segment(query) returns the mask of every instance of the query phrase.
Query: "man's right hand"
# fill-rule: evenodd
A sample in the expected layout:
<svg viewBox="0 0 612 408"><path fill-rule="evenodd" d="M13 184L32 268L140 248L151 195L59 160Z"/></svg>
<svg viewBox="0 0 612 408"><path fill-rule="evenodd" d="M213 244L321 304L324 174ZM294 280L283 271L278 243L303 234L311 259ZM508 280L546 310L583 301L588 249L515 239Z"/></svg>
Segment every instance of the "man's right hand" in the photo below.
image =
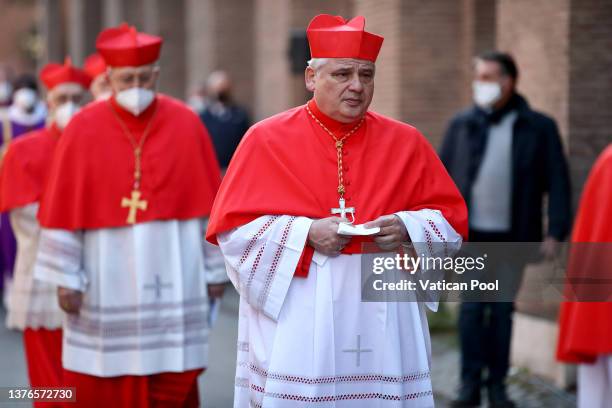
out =
<svg viewBox="0 0 612 408"><path fill-rule="evenodd" d="M338 229L338 225L342 222L346 222L348 220L334 216L317 220L312 223L308 235L308 244L321 254L334 257L339 255L343 248L349 243L351 238L337 233Z"/></svg>
<svg viewBox="0 0 612 408"><path fill-rule="evenodd" d="M57 292L58 296L58 300L60 308L69 314L78 314L82 304L82 300L83 292L75 290L62 287L58 287Z"/></svg>

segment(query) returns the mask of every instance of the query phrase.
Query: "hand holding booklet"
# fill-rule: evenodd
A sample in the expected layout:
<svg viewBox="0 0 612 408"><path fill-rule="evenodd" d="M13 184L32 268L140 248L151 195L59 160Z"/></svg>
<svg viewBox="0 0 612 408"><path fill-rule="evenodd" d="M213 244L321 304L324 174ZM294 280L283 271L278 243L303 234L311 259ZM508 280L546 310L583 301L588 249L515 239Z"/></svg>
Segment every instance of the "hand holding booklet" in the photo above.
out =
<svg viewBox="0 0 612 408"><path fill-rule="evenodd" d="M364 224L354 225L347 223L343 222L339 224L338 230L338 234L348 236L367 236L376 234L380 232L380 227L368 228L364 227Z"/></svg>

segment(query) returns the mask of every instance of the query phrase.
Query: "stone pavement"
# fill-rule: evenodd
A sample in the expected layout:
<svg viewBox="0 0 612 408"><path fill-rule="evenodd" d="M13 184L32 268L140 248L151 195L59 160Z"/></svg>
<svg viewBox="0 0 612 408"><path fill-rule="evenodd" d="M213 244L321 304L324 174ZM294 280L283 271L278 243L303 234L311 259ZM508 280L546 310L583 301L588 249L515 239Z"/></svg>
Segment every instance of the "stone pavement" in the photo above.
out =
<svg viewBox="0 0 612 408"><path fill-rule="evenodd" d="M233 395L237 329L238 297L235 291L230 287L226 293L220 311L219 317L211 334L210 343L209 367L206 373L199 378L199 385L202 408L228 408L233 406ZM4 324L5 318L5 311L0 306L0 387L21 386L28 386L27 370L23 352L22 336L20 332L7 330ZM23 408L32 406L26 403L10 404L0 402L0 408L9 407Z"/></svg>
<svg viewBox="0 0 612 408"><path fill-rule="evenodd" d="M526 371L515 368L511 368L508 384L509 397L516 403L518 408L576 408L576 399L574 394L562 390L556 387L551 383L535 376ZM436 404L436 408L446 408L454 397L459 381L459 355L457 337L453 331L432 334L432 378ZM486 391L483 390L482 408L486 406Z"/></svg>
<svg viewBox="0 0 612 408"><path fill-rule="evenodd" d="M237 331L238 297L235 291L229 287L220 310L220 315L211 335L211 343L210 364L207 372L200 377L200 391L203 408L228 408L232 406ZM432 336L432 377L437 408L446 408L454 396L459 376L457 340L453 331L447 327L443 330L435 330L436 321L444 312L436 317L432 316L432 326L434 330ZM575 395L561 390L549 383L522 370L512 369L509 381L509 394L520 408L565 408L576 407ZM27 384L27 376L20 333L7 331L4 327L4 312L0 310L0 386L22 386ZM24 403L10 406L25 407Z"/></svg>

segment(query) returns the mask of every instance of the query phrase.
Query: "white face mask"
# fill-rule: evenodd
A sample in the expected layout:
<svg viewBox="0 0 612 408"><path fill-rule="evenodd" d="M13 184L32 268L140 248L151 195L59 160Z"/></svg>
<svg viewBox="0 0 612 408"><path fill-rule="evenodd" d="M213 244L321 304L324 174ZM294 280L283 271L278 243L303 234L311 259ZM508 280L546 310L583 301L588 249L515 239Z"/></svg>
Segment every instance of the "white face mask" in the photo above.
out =
<svg viewBox="0 0 612 408"><path fill-rule="evenodd" d="M147 89L134 87L116 93L115 98L118 104L136 116L140 115L153 101L155 97L155 93L151 90Z"/></svg>
<svg viewBox="0 0 612 408"><path fill-rule="evenodd" d="M28 111L32 109L36 103L38 99L37 93L33 89L27 88L21 88L15 92L14 97L14 104L18 107L23 111Z"/></svg>
<svg viewBox="0 0 612 408"><path fill-rule="evenodd" d="M80 109L77 105L72 102L66 102L57 108L54 114L54 121L58 128L63 130L68 124L72 118Z"/></svg>
<svg viewBox="0 0 612 408"><path fill-rule="evenodd" d="M190 97L189 98L187 102L190 107L196 112L200 112L204 110L205 106L205 104L204 100L201 96L195 95Z"/></svg>
<svg viewBox="0 0 612 408"><path fill-rule="evenodd" d="M491 109L495 103L499 101L502 95L501 85L497 82L479 81L473 81L473 98L476 105L484 109Z"/></svg>
<svg viewBox="0 0 612 408"><path fill-rule="evenodd" d="M5 81L0 83L0 103L5 103L9 102L11 95L12 91L12 87L10 83L7 81Z"/></svg>

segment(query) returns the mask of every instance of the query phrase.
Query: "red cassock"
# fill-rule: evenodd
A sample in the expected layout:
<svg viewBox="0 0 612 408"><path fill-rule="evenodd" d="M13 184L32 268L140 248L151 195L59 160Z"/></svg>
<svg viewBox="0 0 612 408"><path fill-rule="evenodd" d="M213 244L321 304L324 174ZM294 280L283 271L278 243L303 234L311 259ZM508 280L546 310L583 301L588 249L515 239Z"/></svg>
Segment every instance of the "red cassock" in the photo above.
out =
<svg viewBox="0 0 612 408"><path fill-rule="evenodd" d="M39 328L37 329L25 329L23 336L30 383L31 387L64 387L65 371L62 366L62 329L51 330ZM60 407L64 405L59 402L34 402L34 408L49 408Z"/></svg>
<svg viewBox="0 0 612 408"><path fill-rule="evenodd" d="M239 146L231 162L214 204L207 233L207 240L217 244L217 234L245 224L263 215L289 215L322 218L331 216L331 208L338 207L338 180L337 153L334 141L308 113L304 105L262 121L251 128ZM346 207L356 207L355 223L360 224L397 211L428 209L439 210L461 236L467 236L467 210L463 199L428 141L413 127L369 111L362 125L343 145L343 158ZM339 138L355 127L356 123L342 124L323 114L312 99L308 105L317 118ZM362 251L362 243L372 239L354 236L342 253L358 253ZM313 248L307 246L297 270L297 276L304 276L307 272Z"/></svg>
<svg viewBox="0 0 612 408"><path fill-rule="evenodd" d="M136 139L140 140L150 119L150 130L142 151L142 162L141 198L149 203L146 210L137 212L136 222L146 222L158 220L184 220L207 216L220 182L220 172L207 131L197 116L181 103L167 96L160 95L138 118L118 106L114 99L91 103L75 116L65 130L58 144L56 156L50 171L49 181L38 215L42 227L74 230L119 227L126 226L129 209L121 205L123 198L129 198L133 188L135 164L134 149L118 118L124 123Z"/></svg>
<svg viewBox="0 0 612 408"><path fill-rule="evenodd" d="M14 209L38 202L43 192L46 179L60 132L55 125L51 127L32 132L12 142L2 162L2 167L0 171L0 211L10 211ZM33 329L27 328L24 332L24 346L31 387L62 387L63 370L61 361L62 339L62 329L51 330L42 328ZM35 406L54 407L60 404L48 403L35 403Z"/></svg>
<svg viewBox="0 0 612 408"><path fill-rule="evenodd" d="M572 237L572 249L568 266L568 282L566 294L576 295L581 302L565 302L561 305L559 338L557 352L557 358L562 361L573 363L593 363L599 355L612 353L612 305L610 297L612 293L609 282L612 277L612 230L609 223L612 218L612 144L602 154L595 164L585 186L576 220ZM588 300L607 299L607 302L595 302ZM595 286L589 283L598 282Z"/></svg>
<svg viewBox="0 0 612 408"><path fill-rule="evenodd" d="M97 377L65 370L64 381L66 387L74 387L76 391L76 401L66 403L64 408L105 408L109 407L118 408L190 408L199 406L199 397L197 383L197 377L204 371L200 369L177 373L163 373L146 376L120 376L101 379Z"/></svg>

